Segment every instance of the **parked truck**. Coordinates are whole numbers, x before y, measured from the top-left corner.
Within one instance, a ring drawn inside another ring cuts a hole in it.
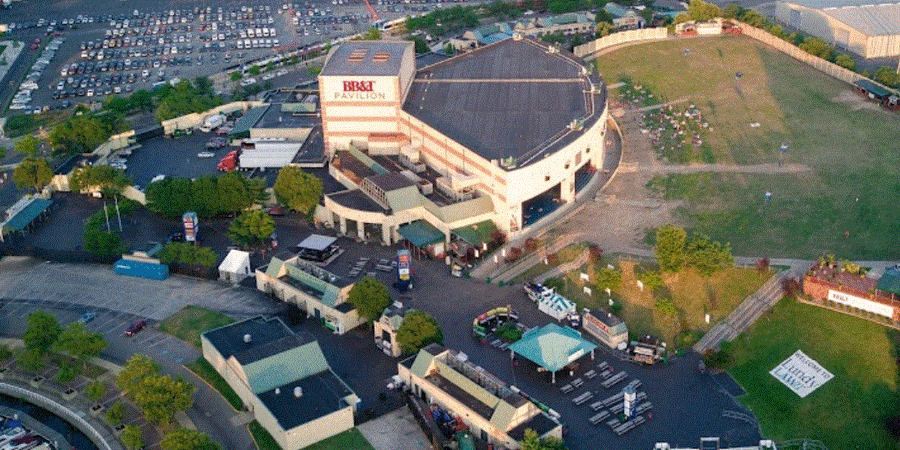
[[[225,123],[226,119],[226,116],[221,114],[216,114],[205,118],[204,122],[200,128],[201,131],[206,132],[210,132],[214,129]]]
[[[238,150],[233,150],[220,160],[217,166],[217,170],[221,172],[230,172],[236,170],[239,166],[239,154]]]

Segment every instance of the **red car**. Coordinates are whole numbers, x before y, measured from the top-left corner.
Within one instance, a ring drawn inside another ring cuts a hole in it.
[[[125,336],[132,336],[137,333],[141,331],[146,325],[146,320],[138,320],[132,323],[129,327],[125,332]]]

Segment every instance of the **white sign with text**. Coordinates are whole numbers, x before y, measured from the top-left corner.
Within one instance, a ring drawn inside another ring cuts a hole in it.
[[[807,396],[833,377],[833,375],[824,368],[817,362],[806,355],[801,350],[797,350],[794,354],[770,371],[770,374],[802,398]]]
[[[892,306],[879,303],[859,297],[834,290],[829,290],[828,296],[828,300],[841,304],[890,318],[893,318],[893,308]]]

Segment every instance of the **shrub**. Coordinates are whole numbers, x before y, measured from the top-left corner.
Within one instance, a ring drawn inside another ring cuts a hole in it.
[[[125,416],[125,409],[124,404],[120,402],[116,402],[107,410],[106,417],[109,422],[113,425],[118,425],[124,420]]]
[[[106,394],[106,386],[99,381],[95,381],[85,389],[85,394],[89,398],[94,401],[98,401],[102,399]]]
[[[76,368],[69,366],[63,366],[56,375],[56,380],[61,383],[65,384],[70,382],[74,380],[80,374]]]

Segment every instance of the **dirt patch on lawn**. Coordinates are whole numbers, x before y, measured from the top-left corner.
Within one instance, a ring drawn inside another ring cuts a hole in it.
[[[867,110],[877,111],[885,113],[890,113],[885,110],[876,102],[862,97],[850,90],[846,90],[837,95],[830,100],[835,103],[842,103],[847,105],[854,111],[866,109]]]

